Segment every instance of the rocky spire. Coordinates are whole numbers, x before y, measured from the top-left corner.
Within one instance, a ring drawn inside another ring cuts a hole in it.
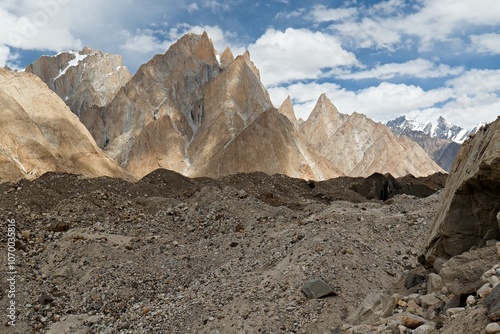
[[[226,69],[234,60],[235,59],[233,54],[229,47],[227,47],[223,52],[220,57],[221,68]]]
[[[278,110],[281,114],[285,115],[294,125],[297,121],[293,107],[292,101],[290,95],[288,95],[288,96],[284,101]]]

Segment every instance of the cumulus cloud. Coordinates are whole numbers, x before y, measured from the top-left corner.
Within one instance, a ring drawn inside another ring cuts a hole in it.
[[[470,37],[472,44],[470,48],[470,51],[481,53],[496,54],[500,54],[500,34],[494,33],[486,33],[488,34],[474,35]]]
[[[262,80],[265,85],[271,86],[296,80],[315,79],[322,77],[324,70],[344,66],[355,66],[359,64],[354,54],[343,49],[339,41],[334,36],[320,32],[315,32],[305,29],[297,29],[289,28],[284,31],[285,32],[273,29],[268,29],[255,43],[251,44],[248,48],[256,65],[261,71]]]
[[[397,77],[430,78],[439,78],[453,75],[457,75],[464,71],[463,67],[451,67],[445,64],[437,64],[425,59],[420,58],[403,63],[392,63],[379,65],[369,70],[340,75],[340,79],[352,79],[356,80],[365,79],[374,79],[387,80]]]
[[[395,45],[401,42],[401,34],[391,26],[390,22],[377,20],[370,18],[365,18],[360,21],[350,21],[338,24],[331,25],[329,28],[344,37],[346,43],[349,43],[352,47],[367,48],[389,49],[393,49]]]

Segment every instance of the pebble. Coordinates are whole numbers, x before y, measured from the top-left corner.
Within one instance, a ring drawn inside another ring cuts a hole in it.
[[[466,302],[468,306],[472,306],[476,304],[476,300],[474,296],[473,295],[469,295],[471,296],[468,296]]]
[[[489,283],[485,283],[477,292],[477,295],[481,297],[481,298],[485,298],[491,293],[492,289],[490,284]]]

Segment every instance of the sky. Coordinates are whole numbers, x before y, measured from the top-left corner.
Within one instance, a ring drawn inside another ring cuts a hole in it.
[[[22,69],[42,55],[51,55],[66,50],[79,50],[85,46],[121,55],[132,74],[155,54],[164,52],[185,33],[207,31],[219,53],[229,46],[236,56],[248,50],[276,107],[291,95],[297,116],[306,119],[322,93],[326,94],[342,113],[351,114],[354,110],[382,123],[404,114],[420,121],[435,120],[441,115],[454,124],[469,128],[480,122],[492,122],[500,113],[500,2],[496,0],[349,0],[343,1],[279,0],[257,1],[229,0],[106,0],[0,0],[0,66]]]

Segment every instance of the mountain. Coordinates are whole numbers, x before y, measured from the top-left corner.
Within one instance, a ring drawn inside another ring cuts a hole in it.
[[[55,56],[43,56],[27,67],[26,72],[34,73],[42,79],[70,108],[80,118],[83,112],[87,109],[95,105],[101,107],[107,105],[114,97],[120,88],[122,87],[130,80],[131,76],[128,70],[123,64],[122,57],[117,55],[96,51],[90,48],[85,48],[78,52],[71,51],[60,53]]]
[[[0,130],[2,134],[0,138],[0,182],[11,181],[21,178],[34,179],[47,172],[56,172],[82,174],[90,177],[103,176],[119,177],[132,180],[131,176],[99,149],[88,131],[57,95],[50,90],[39,78],[32,74],[0,69]]]
[[[376,172],[383,173],[390,173],[394,176],[403,176],[409,174],[416,176],[423,176],[442,171],[416,143],[404,137],[398,137],[391,132],[389,128],[382,124],[373,121],[362,114],[354,113],[350,116],[340,113],[324,93],[319,99],[312,113],[302,126],[300,130],[318,152],[327,159],[335,162],[340,171],[349,176],[367,176]]]
[[[471,130],[467,130],[447,122],[443,117],[439,117],[434,123],[428,122],[423,124],[407,118],[403,115],[385,124],[397,135],[408,137],[418,143],[440,167],[449,172],[459,150],[461,143],[471,135],[477,132],[483,124],[479,124]]]
[[[445,139],[443,140],[453,141],[460,144],[464,142],[469,136],[477,132],[480,127],[484,125],[480,123],[474,128],[469,130],[455,125],[453,125],[440,116],[435,122],[420,123],[414,120],[410,119],[403,115],[385,124],[397,135],[401,135],[405,130],[418,131],[423,133],[432,138]]]
[[[162,54],[156,55],[130,78],[119,57],[92,50],[87,48],[79,52],[66,52],[53,57],[42,57],[26,70],[35,73],[71,107],[102,150],[126,170],[139,178],[159,168],[169,169],[187,176],[221,177],[242,172],[280,173],[299,178],[321,180],[343,175],[356,176],[368,176],[375,172],[390,173],[397,177],[411,173],[418,177],[442,171],[418,146],[409,140],[399,139],[384,126],[356,113],[350,116],[339,113],[325,95],[321,96],[315,109],[306,122],[295,118],[291,97],[287,98],[278,110],[274,107],[248,52],[235,57],[228,47],[219,56],[207,34],[186,34]]]
[[[271,103],[269,95],[260,80],[260,73],[251,60],[248,52],[235,58],[227,48],[219,58],[208,35],[189,34],[183,37],[164,54],[155,56],[151,61],[140,67],[137,73],[117,94],[106,107],[94,107],[84,112],[82,116],[98,144],[121,165],[136,176],[141,177],[158,168],[165,168],[190,176],[208,176],[219,177],[240,172],[261,171],[272,174],[281,173],[304,178],[328,178],[340,175],[334,164],[310,152],[307,144],[294,129],[289,121],[281,119]]]

